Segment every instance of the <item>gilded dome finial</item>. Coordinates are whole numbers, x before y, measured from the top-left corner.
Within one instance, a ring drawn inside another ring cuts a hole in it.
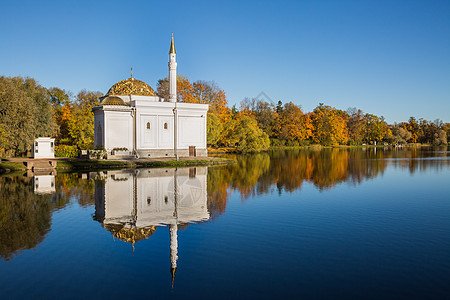
[[[133,67],[131,67],[131,79],[133,79]]]

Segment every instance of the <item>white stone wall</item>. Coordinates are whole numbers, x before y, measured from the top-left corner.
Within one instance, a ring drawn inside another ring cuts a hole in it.
[[[136,107],[137,117],[137,134],[138,138],[137,145],[137,150],[151,150],[174,149],[174,117],[173,110],[175,107],[175,103],[169,102],[150,102],[137,100],[131,103]],[[208,105],[201,104],[181,103],[176,103],[178,114],[178,149],[188,149],[189,146],[195,146],[200,149],[206,149],[206,120]],[[148,130],[148,122],[151,126]],[[168,124],[166,130],[164,124]]]
[[[178,149],[188,149],[189,146],[194,146],[197,148],[206,148],[206,139],[204,138],[206,131],[205,124],[205,118],[198,117],[184,116],[179,116],[179,127],[178,138],[179,142]]]
[[[104,115],[105,121],[105,147],[107,150],[111,150],[115,148],[126,148],[130,151],[134,150],[133,149],[133,120],[131,112],[127,111],[105,111]]]

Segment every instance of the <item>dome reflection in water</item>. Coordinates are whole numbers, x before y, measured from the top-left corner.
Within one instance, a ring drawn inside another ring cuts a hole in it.
[[[207,167],[202,168],[134,170],[130,171],[110,171],[96,180],[95,193],[95,220],[99,221],[105,229],[111,232],[114,237],[133,245],[140,240],[147,239],[155,232],[158,226],[168,226],[170,233],[170,254],[172,281],[172,286],[177,266],[178,240],[177,236],[178,226],[194,222],[201,222],[209,219],[209,213],[207,209],[206,183],[207,173]]]

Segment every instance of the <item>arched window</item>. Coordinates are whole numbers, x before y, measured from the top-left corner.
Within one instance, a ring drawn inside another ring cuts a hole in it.
[[[147,122],[146,127],[149,131],[151,128],[150,122]]]
[[[164,129],[168,129],[168,124],[166,123],[168,122],[164,123]]]

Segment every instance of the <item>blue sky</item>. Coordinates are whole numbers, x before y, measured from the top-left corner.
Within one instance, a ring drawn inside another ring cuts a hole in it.
[[[106,93],[111,85],[130,76],[130,66],[134,71],[134,77],[146,82],[156,89],[157,80],[166,76],[170,35],[174,32],[179,72],[192,80],[214,80],[226,93],[230,105],[237,104],[245,97],[255,97],[263,91],[274,101],[292,102],[302,106],[304,111],[312,111],[320,102],[342,109],[357,107],[366,112],[384,116],[390,123],[405,121],[411,116],[433,120],[437,118],[450,123],[450,1],[216,1],[0,1],[2,16],[0,23],[0,75],[34,77],[45,87],[55,86],[77,93],[82,89],[97,90]]]

